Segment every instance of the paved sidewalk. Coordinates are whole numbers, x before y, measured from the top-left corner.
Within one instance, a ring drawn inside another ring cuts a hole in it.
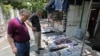
[[[5,33],[7,32],[3,33],[3,35],[0,35],[0,43],[1,43],[7,39],[7,34]]]

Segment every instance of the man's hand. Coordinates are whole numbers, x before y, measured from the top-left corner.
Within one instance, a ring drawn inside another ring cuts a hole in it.
[[[12,36],[12,34],[8,34],[7,37],[8,35],[7,39],[8,37],[8,41],[12,49],[12,51],[15,55],[17,53],[17,49],[15,45],[14,40]]]
[[[17,54],[17,48],[15,46],[13,49],[12,47],[12,52],[15,54]]]
[[[37,30],[36,27],[32,27],[32,30],[35,31]]]

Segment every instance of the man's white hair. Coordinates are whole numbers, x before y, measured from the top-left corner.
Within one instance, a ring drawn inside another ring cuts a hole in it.
[[[21,9],[19,12],[19,14],[30,14],[30,11],[26,9]]]

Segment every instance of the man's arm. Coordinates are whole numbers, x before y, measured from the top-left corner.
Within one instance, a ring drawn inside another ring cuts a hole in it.
[[[8,37],[8,41],[12,49],[13,53],[17,54],[15,53],[17,53],[17,49],[14,42],[14,39],[13,39],[11,34],[8,34],[7,39]]]
[[[32,28],[32,26],[31,21],[30,23],[28,19],[26,22],[26,23],[28,26]]]
[[[33,27],[30,21],[28,20],[27,19],[26,24],[30,27],[31,27],[34,32],[36,29],[36,27]]]
[[[12,36],[12,34],[13,34],[15,29],[15,25],[13,21],[9,21],[7,31],[7,35],[8,41],[12,49],[12,52],[16,54],[17,53],[17,49],[15,45],[14,40]]]

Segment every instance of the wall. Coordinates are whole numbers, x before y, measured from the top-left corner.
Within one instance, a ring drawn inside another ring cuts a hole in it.
[[[16,7],[16,9],[13,9],[13,6],[10,10],[10,17],[11,19],[19,15],[19,11]]]
[[[11,19],[14,18],[14,11],[13,7],[11,7],[10,12],[10,17]]]
[[[1,5],[0,8],[0,24],[4,24],[5,23],[4,20],[2,9]]]
[[[3,15],[2,8],[0,5],[0,36],[3,36],[5,32],[6,28],[5,27],[5,19]]]

